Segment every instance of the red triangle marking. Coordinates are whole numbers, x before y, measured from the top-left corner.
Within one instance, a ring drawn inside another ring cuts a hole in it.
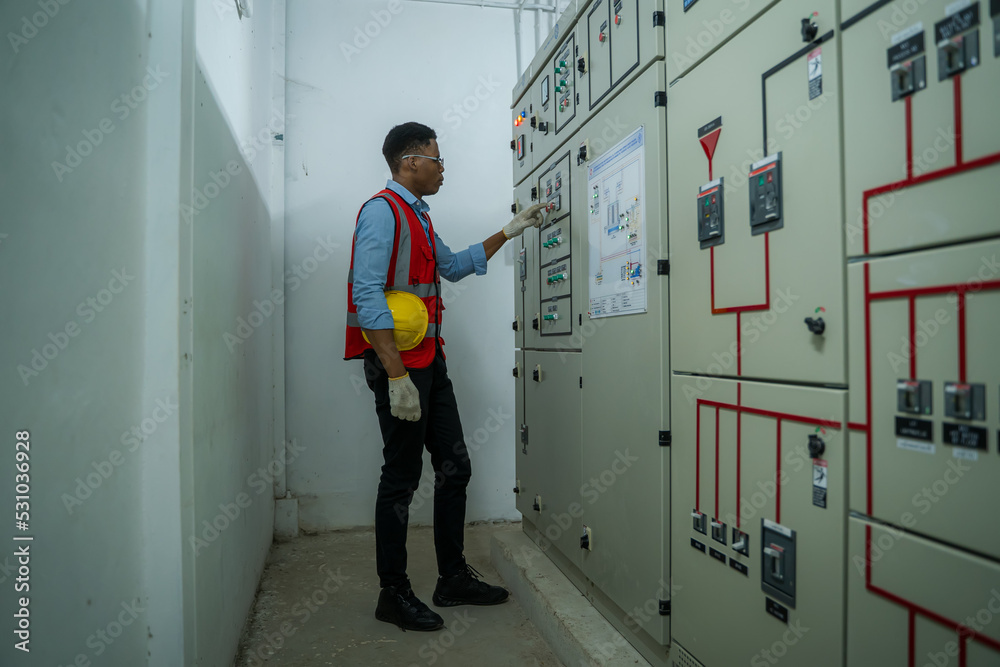
[[[699,140],[707,157],[711,161],[713,157],[722,128],[720,127],[700,139]]]

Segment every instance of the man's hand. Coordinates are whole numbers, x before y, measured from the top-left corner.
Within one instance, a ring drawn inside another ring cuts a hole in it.
[[[407,373],[397,378],[389,378],[389,387],[390,409],[391,415],[397,418],[408,421],[419,421],[421,414],[418,391]]]
[[[526,228],[530,226],[539,227],[543,220],[543,212],[548,203],[540,203],[531,206],[515,216],[502,230],[504,236],[508,239],[521,235]]]

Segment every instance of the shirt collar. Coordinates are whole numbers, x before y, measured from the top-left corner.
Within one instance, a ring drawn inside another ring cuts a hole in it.
[[[425,202],[414,195],[407,189],[396,181],[389,179],[386,184],[386,188],[391,190],[399,195],[419,214],[424,213],[429,211],[429,205]]]

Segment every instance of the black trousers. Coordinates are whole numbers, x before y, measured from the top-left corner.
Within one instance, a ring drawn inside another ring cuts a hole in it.
[[[375,518],[377,569],[381,587],[408,585],[406,539],[410,504],[420,482],[423,448],[427,447],[435,474],[434,493],[434,539],[439,575],[445,576],[457,573],[464,567],[464,531],[466,507],[466,489],[471,476],[471,464],[464,439],[452,383],[448,377],[446,365],[439,349],[431,366],[424,369],[408,369],[410,377],[419,392],[422,418],[416,422],[405,421],[391,416],[388,389],[388,376],[376,354],[370,350],[365,353],[364,366],[367,383],[374,393],[376,410],[384,443],[383,454],[384,459],[377,496]]]

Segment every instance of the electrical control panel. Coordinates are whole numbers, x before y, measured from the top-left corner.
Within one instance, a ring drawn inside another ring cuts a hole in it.
[[[1000,563],[919,535],[923,516],[916,507],[902,517],[909,526],[894,526],[853,516],[848,523],[848,556],[847,665],[963,665],[983,667],[1000,663],[1000,627],[994,610],[1000,610]]]
[[[986,17],[990,9],[988,0],[924,3],[902,12],[892,3],[875,8],[866,0],[844,0],[842,8],[844,143],[845,200],[846,204],[845,236],[850,256],[861,256],[913,250],[980,238],[997,232],[995,211],[1000,204],[1000,135],[996,121],[1000,100],[1000,61],[986,45],[994,41]],[[889,82],[881,72],[888,62]]]
[[[837,40],[832,39],[837,6],[830,0],[812,6],[817,31],[814,44],[803,44],[801,32],[802,6],[786,0],[776,4],[668,88],[668,190],[670,194],[671,308],[682,316],[671,319],[671,346],[674,370],[723,377],[755,377],[776,381],[846,385],[845,251],[840,162],[841,124]],[[708,10],[713,6],[699,1],[690,11]]]
[[[764,664],[772,645],[785,649],[784,661],[791,665],[844,665],[844,602],[845,570],[850,568],[842,541],[847,519],[847,391],[675,374],[671,389],[673,450],[671,456],[672,534],[671,538],[672,580],[676,587],[671,610],[671,638],[707,667]],[[789,628],[810,628],[787,642]],[[724,628],[726,641],[705,628]]]
[[[854,425],[851,509],[897,526],[906,512],[920,519],[916,530],[928,537],[1000,559],[1000,532],[982,529],[974,519],[975,509],[1000,503],[1000,490],[995,481],[1000,472],[1000,360],[993,350],[1000,335],[1000,241],[994,240],[900,254],[851,264],[848,273],[852,349],[860,351],[851,358],[851,421]]]

